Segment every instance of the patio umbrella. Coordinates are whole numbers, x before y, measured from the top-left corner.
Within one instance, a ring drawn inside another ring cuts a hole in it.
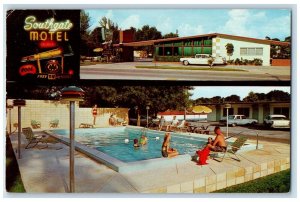
[[[207,113],[205,114],[210,113],[212,112],[212,108],[211,110],[210,108],[206,106],[198,105],[199,106],[195,106],[192,108],[192,112],[195,113],[199,114],[202,113]]]

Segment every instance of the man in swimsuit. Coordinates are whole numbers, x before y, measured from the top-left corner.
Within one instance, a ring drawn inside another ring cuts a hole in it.
[[[96,122],[97,112],[97,105],[94,105],[93,109],[92,107],[92,114],[94,118],[93,120],[93,124],[94,126]]]
[[[216,134],[217,135],[214,140],[212,144],[207,144],[207,146],[210,150],[219,152],[223,152],[226,151],[227,146],[226,145],[225,138],[222,132],[221,131],[219,126],[216,126],[214,130],[214,131]]]

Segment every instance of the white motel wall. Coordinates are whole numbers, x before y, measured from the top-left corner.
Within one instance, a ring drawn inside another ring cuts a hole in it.
[[[21,127],[31,127],[31,120],[39,121],[41,124],[41,129],[48,129],[50,126],[50,121],[57,119],[59,120],[59,127],[57,128],[68,129],[69,127],[70,114],[68,102],[55,101],[45,100],[26,100],[26,106],[21,107]],[[111,114],[114,114],[114,117],[117,118],[122,119],[128,123],[128,108],[98,108],[98,115],[96,119],[96,127],[108,127],[109,123],[108,121]],[[78,102],[76,102],[75,107],[75,127],[78,128],[81,123],[93,124],[93,117],[91,112],[91,108],[80,108]],[[11,111],[11,122],[12,132],[14,129],[13,124],[18,123],[18,107],[14,107]],[[7,110],[7,128],[9,128],[9,110]],[[12,105],[13,100],[7,100],[7,105]]]
[[[261,59],[262,59],[263,63],[262,65],[265,66],[270,66],[270,46],[269,44],[265,44],[250,42],[233,39],[229,39],[218,37],[214,38],[213,37],[212,55],[215,56],[219,56],[226,57],[227,60],[229,60],[229,56],[227,54],[226,46],[228,43],[232,43],[234,47],[234,51],[232,56],[230,56],[230,60],[241,59],[241,58],[249,60],[252,60],[256,58]],[[243,51],[241,54],[241,48],[245,50],[245,48],[256,48],[260,50],[262,49],[262,53],[257,54],[257,52],[253,53],[248,53],[244,54]]]

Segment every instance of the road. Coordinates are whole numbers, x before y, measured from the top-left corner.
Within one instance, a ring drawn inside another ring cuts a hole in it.
[[[154,64],[150,62],[129,62],[125,63],[105,64],[101,64],[86,66],[82,66],[80,72],[80,79],[98,79],[102,80],[109,79],[136,80],[170,80],[201,81],[290,81],[290,67],[271,67],[239,66],[225,66],[225,68],[232,69],[240,69],[246,71],[218,71],[196,70],[181,70],[159,69],[138,69],[134,67],[139,65],[148,66],[154,66]],[[183,66],[180,64],[156,64],[159,66]],[[198,66],[187,66],[190,67],[200,67]],[[199,66],[205,68],[205,66]],[[216,69],[220,67],[214,67]]]

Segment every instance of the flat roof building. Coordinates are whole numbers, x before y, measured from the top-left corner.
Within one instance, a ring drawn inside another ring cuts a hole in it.
[[[170,62],[179,62],[179,59],[183,57],[192,57],[196,54],[209,54],[214,57],[218,57],[218,56],[226,58],[226,60],[231,60],[242,59],[251,60],[258,59],[262,60],[262,66],[271,66],[271,45],[280,46],[290,46],[290,42],[283,42],[271,40],[261,39],[224,34],[216,33],[207,34],[184,37],[180,37],[163,39],[152,40],[132,42],[123,43],[121,40],[119,44],[115,44],[114,47],[123,47],[123,51],[124,51],[129,60],[123,57],[123,61],[133,61],[133,57],[128,57],[127,51],[133,52],[133,47],[148,46],[153,46],[153,58],[155,61]],[[226,45],[229,43],[233,44],[234,50],[231,56],[227,54]]]

